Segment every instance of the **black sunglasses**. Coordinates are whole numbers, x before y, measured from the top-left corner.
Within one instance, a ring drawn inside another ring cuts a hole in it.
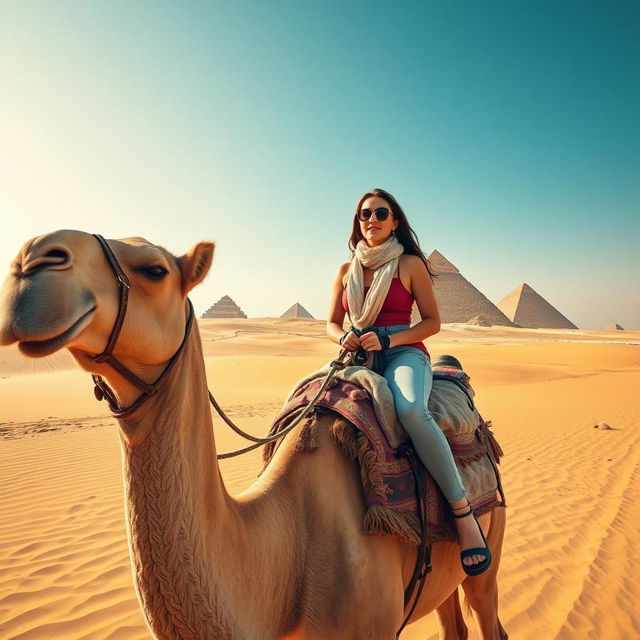
[[[389,209],[384,207],[380,207],[372,211],[373,210],[368,209],[360,209],[357,214],[360,221],[368,221],[374,214],[377,221],[381,222],[387,219],[390,213]]]

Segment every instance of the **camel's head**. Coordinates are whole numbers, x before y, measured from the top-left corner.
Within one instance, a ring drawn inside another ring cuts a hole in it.
[[[37,237],[25,243],[13,262],[0,294],[0,344],[7,345],[17,342],[21,352],[30,357],[41,357],[67,347],[84,369],[103,374],[105,370],[85,356],[99,354],[104,350],[118,313],[119,305],[119,290],[113,270],[99,241],[89,233],[65,230]],[[213,243],[199,243],[187,254],[179,258],[139,237],[119,240],[109,240],[108,244],[130,281],[129,298],[125,321],[113,353],[124,363],[139,371],[152,370],[169,360],[183,339],[185,326],[185,299],[189,291],[205,278],[211,264],[214,247]]]

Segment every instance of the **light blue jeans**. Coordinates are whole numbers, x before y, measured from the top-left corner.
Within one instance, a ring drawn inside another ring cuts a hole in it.
[[[464,487],[449,445],[445,436],[428,409],[428,401],[433,384],[433,380],[430,360],[424,352],[415,347],[401,345],[382,351],[375,352],[374,371],[386,379],[393,395],[398,419],[410,437],[421,460],[431,474],[449,502],[454,502],[463,498],[467,493]],[[408,329],[408,324],[385,327],[389,335]]]

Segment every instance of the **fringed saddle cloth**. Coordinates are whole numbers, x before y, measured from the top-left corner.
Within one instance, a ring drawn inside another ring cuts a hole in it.
[[[420,521],[418,516],[414,477],[407,459],[396,455],[397,446],[409,439],[396,418],[392,395],[384,378],[362,367],[348,367],[336,374],[329,387],[316,403],[315,414],[333,411],[344,417],[349,423],[337,420],[333,423],[332,433],[343,448],[359,465],[366,506],[364,529],[368,533],[400,536],[413,545],[420,543]],[[438,376],[434,369],[434,385],[428,407],[439,423],[445,423],[437,417],[443,414],[443,402],[461,405],[452,417],[448,416],[445,432],[472,506],[480,514],[504,503],[497,463],[503,453],[489,428],[490,424],[482,420],[470,399],[473,395],[468,376],[459,371],[449,371],[459,382],[454,386]],[[421,466],[425,476],[428,543],[456,539],[455,529],[448,505],[431,475]],[[288,398],[272,426],[270,434],[276,433],[287,426],[308,404],[320,387],[328,369],[324,368],[300,381]],[[308,450],[317,447],[317,420],[311,419],[302,428],[299,447]],[[265,447],[264,458],[265,468],[278,445],[271,442]]]

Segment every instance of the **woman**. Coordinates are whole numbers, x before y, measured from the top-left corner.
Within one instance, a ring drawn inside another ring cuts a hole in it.
[[[428,398],[432,387],[432,376],[429,355],[421,341],[439,331],[440,320],[428,263],[402,209],[393,196],[382,189],[374,189],[362,196],[357,204],[349,246],[353,253],[353,259],[339,268],[334,281],[327,331],[329,338],[351,352],[361,347],[368,352],[375,352],[374,370],[385,377],[393,394],[399,420],[411,438],[418,454],[451,505],[461,546],[461,560],[465,573],[476,576],[486,570],[491,562],[491,554],[472,510],[446,438],[427,409]],[[422,321],[410,328],[411,308],[415,299]],[[346,312],[350,316],[352,328],[344,334],[343,323]]]

